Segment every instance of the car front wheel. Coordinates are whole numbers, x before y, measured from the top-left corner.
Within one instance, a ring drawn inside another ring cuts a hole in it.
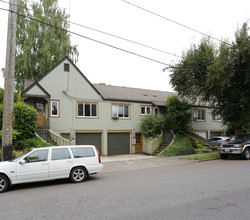
[[[0,193],[1,193],[5,192],[8,188],[9,184],[8,178],[3,175],[0,175]]]
[[[70,177],[71,181],[77,183],[82,182],[86,179],[87,175],[87,173],[85,169],[86,168],[80,167],[76,167],[74,168],[73,168],[70,174]]]
[[[244,159],[249,160],[250,158],[250,152],[249,148],[246,148],[243,153],[242,155]]]

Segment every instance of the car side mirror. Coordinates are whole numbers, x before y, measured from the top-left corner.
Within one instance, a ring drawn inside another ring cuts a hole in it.
[[[22,164],[22,165],[26,163],[25,160],[22,160],[18,163],[21,164]]]

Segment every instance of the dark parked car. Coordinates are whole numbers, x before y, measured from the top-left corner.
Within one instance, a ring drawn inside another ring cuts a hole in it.
[[[249,160],[250,158],[250,133],[245,133],[247,134],[242,134],[236,135],[230,139],[231,140],[227,143],[224,143],[220,145],[218,150],[222,159],[226,159],[231,155],[241,155],[244,159]]]

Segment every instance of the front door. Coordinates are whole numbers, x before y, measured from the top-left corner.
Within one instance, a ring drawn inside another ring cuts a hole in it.
[[[38,116],[37,125],[42,127],[45,126],[46,126],[46,104],[44,100],[37,100],[35,103],[35,108],[36,108],[38,112]]]
[[[139,133],[134,134],[136,135],[136,142],[135,149],[135,153],[142,153],[142,135],[143,134]]]

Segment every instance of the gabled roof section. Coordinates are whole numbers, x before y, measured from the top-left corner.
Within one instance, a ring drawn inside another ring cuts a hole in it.
[[[50,94],[37,82],[32,83],[27,89],[25,89],[22,93],[22,97],[29,97],[33,96],[34,98],[34,94],[29,94],[30,91],[36,87],[41,91],[41,94],[36,96],[40,97],[49,98],[50,98]]]
[[[102,95],[93,85],[85,76],[79,69],[72,61],[68,56],[65,56],[62,60],[57,63],[54,67],[49,70],[40,78],[32,84],[29,87],[23,91],[22,95],[26,93],[26,90],[27,90],[31,87],[35,85],[33,84],[39,84],[39,82],[49,74],[62,63],[66,60],[75,68],[86,81],[97,93],[98,95],[102,96]]]
[[[150,90],[134,88],[125,87],[111,86],[107,85],[93,84],[96,88],[102,95],[104,100],[125,101],[132,102],[136,102],[151,103],[157,106],[164,106],[166,101],[168,97],[173,96],[178,94],[173,92],[158,91],[154,90]]]

